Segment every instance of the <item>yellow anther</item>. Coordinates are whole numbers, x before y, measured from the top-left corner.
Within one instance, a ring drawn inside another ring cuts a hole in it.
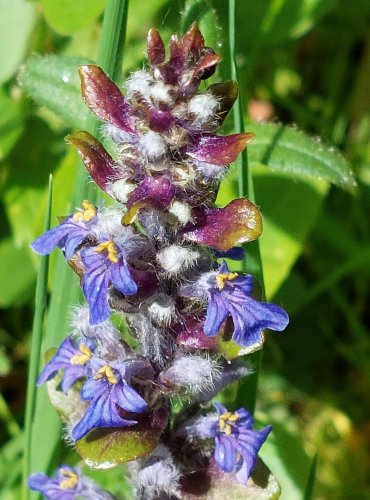
[[[65,469],[60,469],[62,476],[66,478],[65,479],[61,481],[59,487],[63,490],[71,489],[75,488],[78,483],[78,476],[72,471]]]
[[[232,430],[232,428],[230,424],[226,424],[224,432],[228,437],[231,434]]]
[[[232,433],[232,424],[238,420],[240,416],[236,413],[226,412],[225,413],[219,416],[219,427],[220,431],[224,433],[228,436]]]
[[[110,261],[114,263],[118,263],[119,260],[117,256],[117,249],[113,241],[112,240],[108,240],[108,241],[103,242],[96,247],[95,247],[94,251],[98,253],[102,253],[105,251],[107,252],[107,256]]]
[[[234,273],[217,274],[216,277],[216,283],[219,290],[223,290],[224,287],[226,283],[226,281],[231,281],[237,278],[238,277],[238,273]]]
[[[111,384],[117,384],[118,380],[115,376],[112,369],[109,365],[105,365],[99,369],[97,373],[93,378],[97,380],[101,379],[105,377]]]
[[[70,358],[70,364],[75,365],[85,365],[90,359],[92,355],[91,351],[90,350],[85,344],[81,342],[79,346],[79,350],[82,354],[76,354]]]
[[[76,222],[80,220],[87,222],[91,221],[96,215],[97,211],[96,207],[87,200],[84,200],[82,203],[83,210],[78,210],[73,216],[73,221]]]

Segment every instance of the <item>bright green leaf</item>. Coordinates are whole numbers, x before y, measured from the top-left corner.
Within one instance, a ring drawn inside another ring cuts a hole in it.
[[[23,122],[21,106],[19,101],[12,100],[3,89],[0,89],[0,160],[4,159],[18,139],[23,129]]]
[[[253,132],[256,136],[255,140],[248,146],[248,157],[251,165],[265,165],[275,170],[282,172],[330,182],[344,189],[353,190],[357,185],[353,174],[350,170],[347,162],[339,152],[317,140],[311,138],[302,132],[290,127],[274,124],[255,124],[250,123],[245,127],[249,132]]]
[[[92,24],[103,11],[107,0],[41,0],[41,4],[48,24],[56,31],[61,34],[68,35],[73,33]]]
[[[85,129],[86,128],[89,115],[89,111],[84,103],[81,95],[80,82],[78,74],[78,67],[89,62],[85,59],[76,58],[50,55],[45,57],[37,56],[29,59],[22,71],[20,81],[27,93],[40,105],[45,106],[56,114],[64,121],[66,126]]]
[[[104,469],[113,467],[145,456],[155,449],[158,443],[159,433],[152,430],[140,430],[129,428],[119,428],[97,429],[92,431],[85,437],[76,442],[76,448],[78,452],[88,465],[93,468]]]
[[[1,53],[0,76],[0,83],[7,81],[15,73],[25,54],[29,37],[33,28],[35,17],[35,7],[25,0],[0,0],[0,41]]]
[[[0,241],[0,262],[7,264],[0,267],[0,307],[8,307],[16,304],[20,304],[29,299],[32,294],[32,289],[36,278],[35,271],[33,266],[27,249],[22,247],[17,249],[9,238]]]

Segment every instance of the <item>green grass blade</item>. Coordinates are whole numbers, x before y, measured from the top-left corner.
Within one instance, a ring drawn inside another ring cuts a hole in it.
[[[46,306],[47,296],[47,284],[48,276],[49,256],[43,256],[37,282],[35,300],[35,310],[32,334],[29,366],[27,388],[25,421],[25,438],[23,470],[23,498],[28,498],[27,479],[30,473],[31,459],[31,453],[33,442],[32,438],[34,423],[36,396],[36,383],[40,362],[40,357],[43,327],[43,323]],[[50,174],[49,183],[49,188],[47,209],[45,226],[45,230],[49,230],[50,226],[52,199],[52,177]]]
[[[261,351],[250,355],[248,360],[254,372],[239,384],[236,398],[235,405],[246,406],[250,412],[254,413],[257,389],[259,368],[261,359]],[[253,181],[248,163],[248,154],[246,148],[236,162],[238,170],[238,193],[239,197],[248,197],[251,201],[255,201],[253,186]],[[232,79],[238,82],[238,75],[236,63],[236,34],[235,30],[236,22],[236,0],[229,0],[229,47],[230,75]],[[244,263],[244,269],[248,272],[252,273],[258,280],[263,290],[263,274],[262,265],[258,240],[248,244],[245,248],[246,250],[246,255]],[[244,128],[243,109],[240,94],[233,108],[234,128],[236,133],[244,133]]]
[[[81,300],[81,293],[78,279],[71,270],[61,254],[59,254],[48,316],[46,335],[42,347],[43,352],[50,347],[58,345],[68,332],[68,317],[70,306]],[[33,442],[38,444],[27,452],[31,454],[32,471],[38,471],[51,472],[54,467],[54,460],[61,445],[61,427],[59,418],[48,400],[45,387],[38,390],[35,414],[35,425],[33,429]],[[101,46],[99,50],[98,63],[113,79],[117,79],[120,71],[125,37],[128,6],[128,0],[108,0],[103,23]],[[80,204],[82,199],[96,200],[96,190],[92,183],[88,183],[88,176],[84,166],[80,163],[76,177],[76,188],[73,196],[72,207]],[[99,124],[94,118],[88,128],[90,132],[96,133]]]
[[[316,453],[312,461],[309,472],[306,484],[303,500],[312,500],[313,498],[313,493],[316,474],[317,464],[318,458],[318,454]]]

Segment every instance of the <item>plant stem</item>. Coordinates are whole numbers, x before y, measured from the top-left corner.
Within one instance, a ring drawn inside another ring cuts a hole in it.
[[[252,414],[254,412],[256,399],[259,369],[261,358],[261,351],[250,355],[251,364],[253,368],[253,373],[239,383],[235,404],[237,406],[245,405]],[[255,201],[252,176],[248,164],[248,154],[246,148],[242,153],[237,161],[238,169],[238,193],[239,197],[248,197],[251,201]],[[229,0],[229,46],[230,68],[231,78],[238,82],[238,75],[236,61],[236,0]],[[248,256],[244,256],[244,270],[248,271],[253,269],[253,273],[257,276],[263,291],[263,272],[259,244],[258,240],[247,244]],[[234,128],[236,133],[244,133],[244,121],[242,103],[240,94],[233,107]]]
[[[25,429],[25,438],[23,464],[23,498],[28,499],[27,480],[30,473],[32,441],[32,435],[36,401],[36,381],[39,368],[43,326],[44,314],[46,309],[49,256],[43,256],[38,276],[35,298],[35,310],[31,342],[30,359],[28,375],[26,402]],[[52,197],[52,177],[50,174],[49,181],[49,188],[47,209],[45,225],[45,232],[50,228]]]

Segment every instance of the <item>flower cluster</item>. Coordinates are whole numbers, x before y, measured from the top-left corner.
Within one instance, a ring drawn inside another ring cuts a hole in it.
[[[104,133],[114,144],[116,153],[114,159],[92,135],[82,131],[71,134],[66,140],[75,146],[92,178],[114,200],[111,206],[97,206],[84,199],[81,207],[32,243],[33,250],[44,256],[57,247],[80,278],[87,306],[78,306],[72,313],[72,330],[40,374],[38,384],[60,381],[56,388],[78,405],[78,409],[65,416],[68,437],[85,458],[79,443],[87,443],[118,432],[125,462],[132,460],[133,484],[139,498],[152,498],[160,494],[174,495],[181,486],[181,477],[200,467],[198,461],[182,457],[178,450],[178,440],[182,439],[196,447],[203,469],[210,456],[201,439],[214,438],[214,460],[222,472],[235,474],[237,480],[245,484],[252,473],[258,452],[271,429],[252,430],[253,419],[244,408],[232,414],[219,403],[215,404],[217,415],[200,416],[201,410],[221,388],[247,374],[248,369],[235,358],[262,347],[265,328],[281,332],[288,324],[287,314],[280,306],[259,301],[253,297],[253,276],[230,270],[225,259],[243,259],[242,244],[258,238],[262,231],[262,220],[258,207],[245,198],[236,199],[223,208],[215,205],[217,188],[229,166],[252,138],[252,134],[217,135],[215,131],[222,124],[238,95],[235,82],[215,83],[199,91],[200,84],[215,72],[220,57],[206,46],[197,25],[193,24],[183,37],[171,36],[168,60],[163,42],[156,29],[148,33],[148,67],[130,75],[123,93],[98,66],[88,65],[80,67],[82,95],[88,107],[104,124]],[[53,480],[39,473],[30,477],[30,487],[39,490],[48,498],[66,498],[85,497],[91,485],[74,470],[63,466]],[[136,348],[129,347],[111,321],[111,311],[124,315],[131,337],[136,338]],[[172,419],[171,399],[175,394],[191,402],[192,414],[187,416],[185,409]],[[124,449],[134,431],[146,453]]]

